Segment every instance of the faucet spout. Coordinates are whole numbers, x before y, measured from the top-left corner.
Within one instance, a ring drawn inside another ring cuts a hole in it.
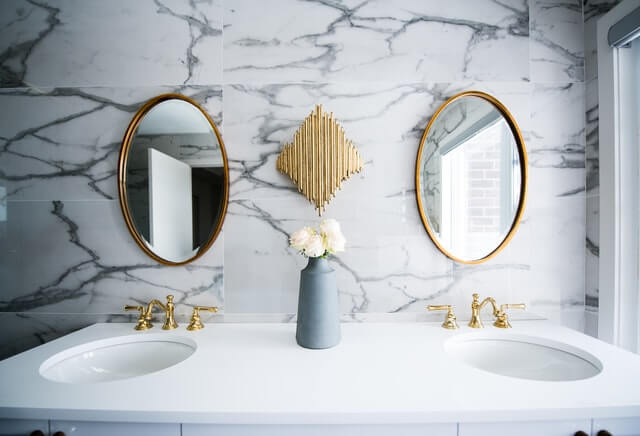
[[[125,310],[139,310],[140,312],[138,323],[135,328],[137,330],[147,330],[153,327],[152,321],[153,313],[153,308],[156,306],[160,308],[165,314],[165,321],[163,326],[163,330],[170,330],[178,327],[174,313],[175,310],[174,295],[167,295],[167,301],[164,303],[157,299],[152,300],[147,304],[146,308],[143,306],[125,306]]]
[[[471,306],[471,318],[468,325],[473,328],[482,328],[483,326],[480,316],[480,312],[485,305],[491,304],[493,312],[494,317],[498,317],[499,311],[498,306],[495,300],[491,297],[487,297],[481,302],[479,302],[479,294],[475,293],[473,295],[473,300]]]
[[[153,307],[156,306],[160,307],[162,311],[166,312],[167,309],[165,305],[160,301],[156,299],[154,299],[148,303],[145,313],[145,317],[149,320],[151,320]]]

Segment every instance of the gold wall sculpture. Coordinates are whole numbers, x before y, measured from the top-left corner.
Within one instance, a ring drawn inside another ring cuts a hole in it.
[[[277,159],[276,166],[280,172],[288,175],[298,187],[298,191],[302,193],[315,207],[321,217],[326,205],[341,187],[341,182],[348,179],[352,174],[362,171],[362,158],[350,139],[346,138],[344,130],[334,118],[333,114],[324,112],[321,105],[317,105],[295,133],[292,143],[286,143]]]

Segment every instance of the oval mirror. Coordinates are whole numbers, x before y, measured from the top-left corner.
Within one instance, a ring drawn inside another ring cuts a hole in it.
[[[509,241],[515,232],[524,208],[527,178],[527,158],[523,139],[517,124],[504,105],[490,95],[475,90],[456,95],[444,103],[430,120],[421,140],[416,163],[416,190],[418,206],[423,223],[433,242],[445,255],[458,262],[471,264],[486,261],[498,253]]]
[[[169,265],[181,265],[192,261],[204,254],[213,243],[221,228],[225,215],[228,199],[228,165],[224,145],[215,124],[206,112],[195,102],[189,98],[178,94],[163,94],[145,103],[132,120],[125,134],[119,158],[118,177],[120,202],[127,227],[142,250],[158,262]]]

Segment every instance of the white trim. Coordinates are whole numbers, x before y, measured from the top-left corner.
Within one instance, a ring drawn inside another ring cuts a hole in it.
[[[600,19],[597,25],[599,111],[600,206],[600,258],[598,335],[600,339],[634,351],[637,349],[638,311],[638,170],[637,141],[631,140],[632,129],[629,120],[635,110],[628,97],[628,90],[623,90],[623,81],[619,80],[628,73],[630,50],[623,48],[611,48],[607,41],[607,34],[610,27],[637,7],[639,2],[632,0],[625,0]]]

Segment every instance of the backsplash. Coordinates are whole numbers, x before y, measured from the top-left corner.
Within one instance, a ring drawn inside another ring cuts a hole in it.
[[[174,293],[179,317],[190,312],[185,304],[221,305],[226,319],[291,320],[296,310],[298,277],[305,260],[288,246],[288,233],[319,220],[315,211],[286,176],[275,171],[276,155],[317,103],[335,115],[364,158],[364,170],[347,180],[323,215],[338,219],[348,240],[347,251],[331,261],[337,273],[344,319],[423,319],[427,303],[454,303],[459,319],[468,318],[471,292],[494,296],[499,302],[527,302],[530,311],[582,329],[586,274],[585,107],[583,7],[580,1],[516,1],[466,0],[333,2],[288,0],[256,1],[63,1],[34,3],[12,0],[0,2],[0,140],[0,175],[6,219],[0,222],[0,283],[0,326],[6,334],[0,340],[0,359],[94,322],[126,320],[121,307]],[[414,188],[415,160],[422,132],[437,107],[456,92],[473,89],[493,94],[507,106],[523,131],[529,156],[528,197],[523,220],[513,240],[498,256],[481,265],[458,265],[441,254],[430,241],[417,213]],[[191,265],[173,268],[157,264],[140,250],[127,231],[117,198],[116,169],[120,143],[129,121],[144,101],[163,92],[179,92],[194,98],[211,114],[222,132],[230,163],[230,202],[223,230],[209,252]]]

